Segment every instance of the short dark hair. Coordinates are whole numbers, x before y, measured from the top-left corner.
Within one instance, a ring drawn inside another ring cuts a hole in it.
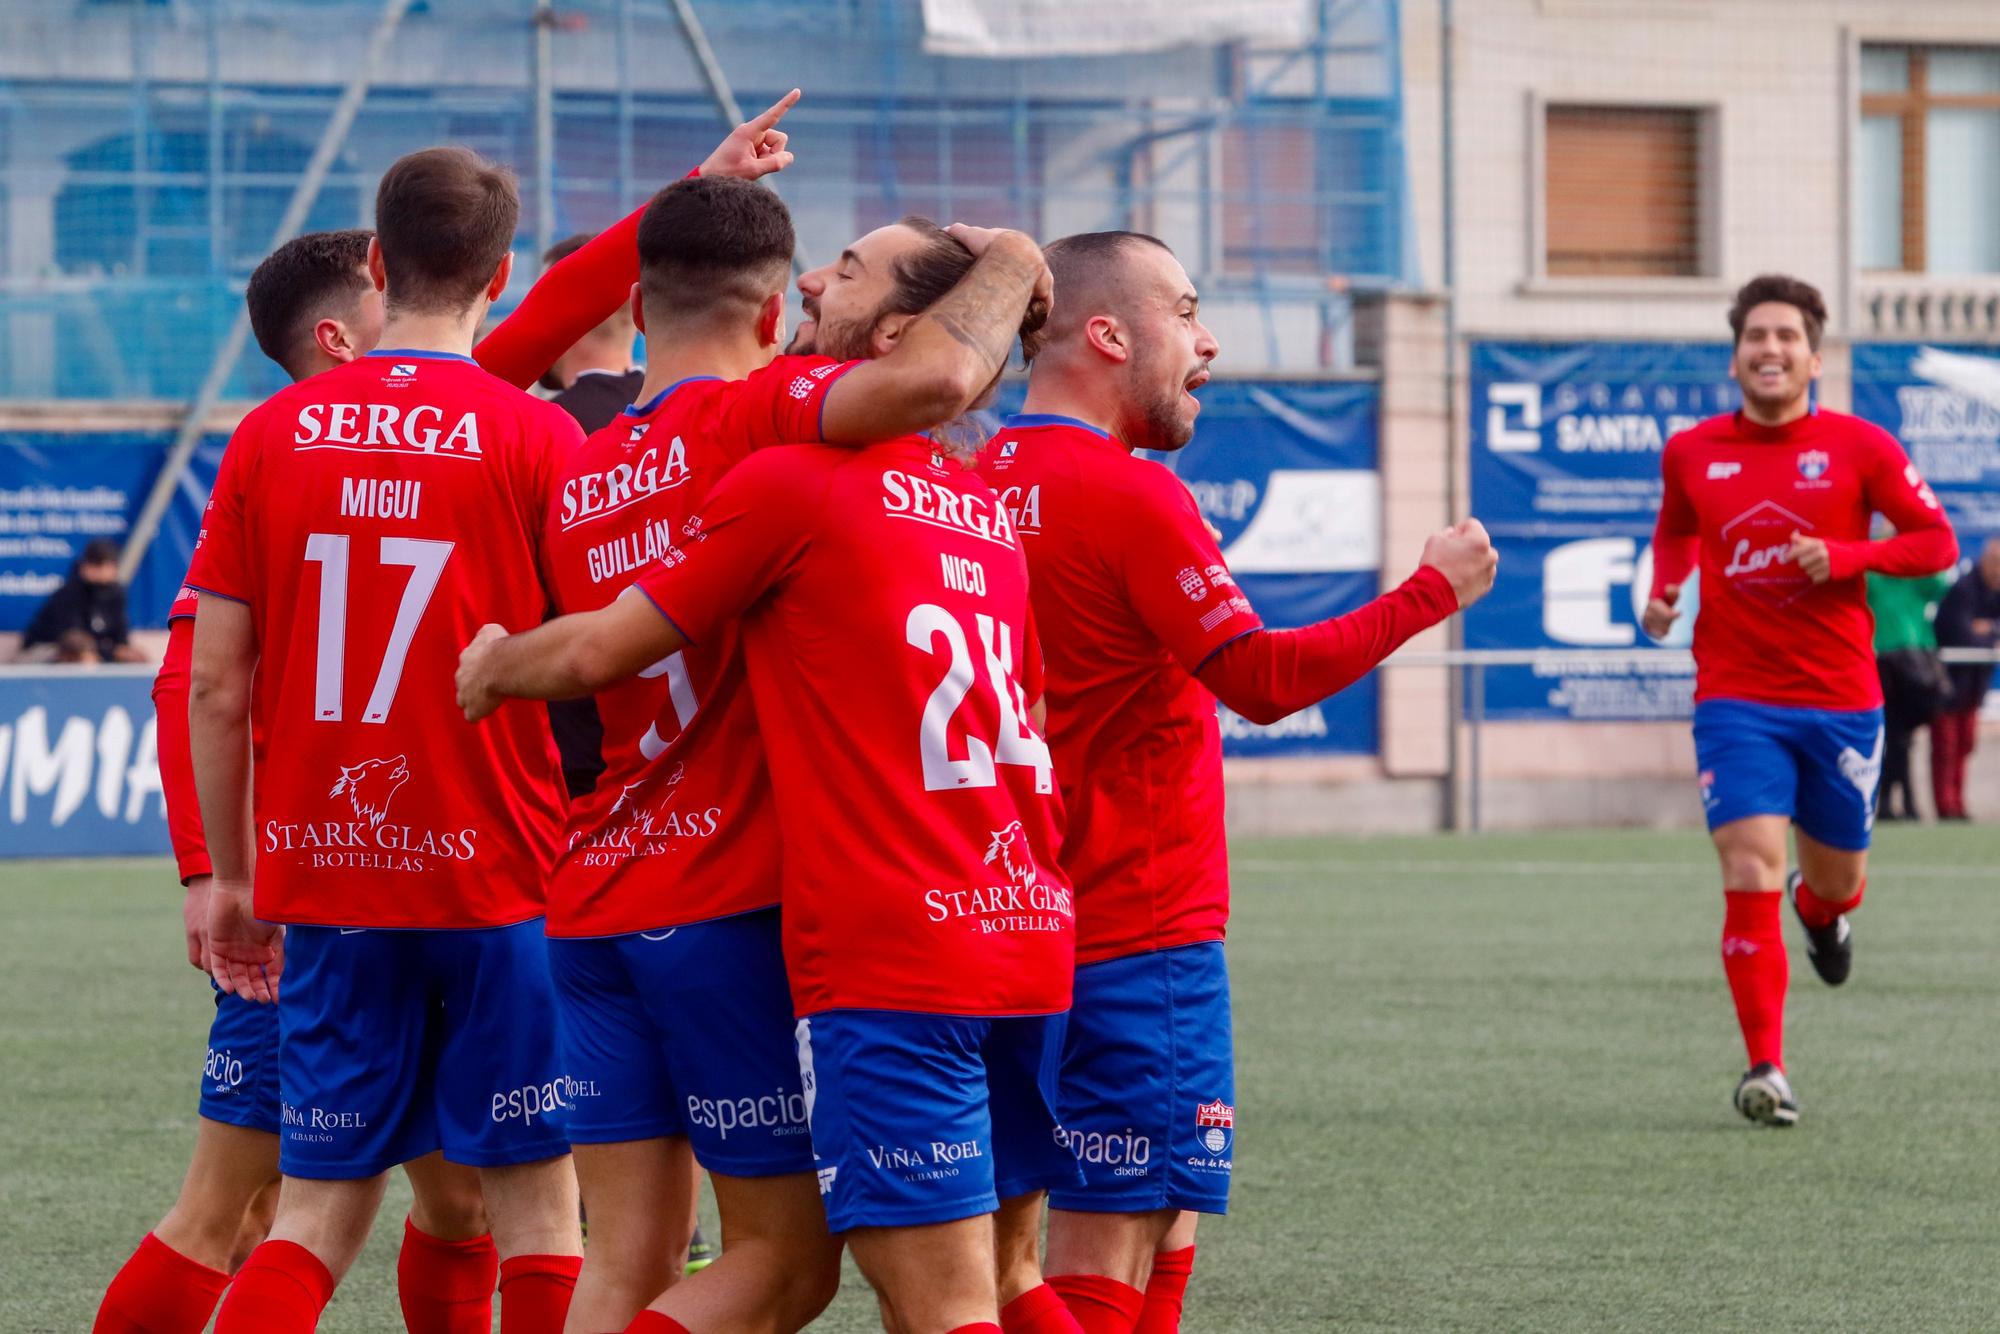
[[[79,561],[79,565],[98,565],[118,562],[121,553],[118,544],[106,538],[91,539],[85,546]]]
[[[513,173],[465,148],[452,146],[420,150],[399,159],[383,174],[376,197],[376,227],[387,277],[385,299],[391,307],[429,312],[456,312],[473,305],[510,249],[519,217],[518,191]]]
[[[1043,249],[1059,299],[1046,327],[1023,343],[1024,357],[1029,361],[1051,341],[1068,336],[1092,315],[1101,313],[1122,291],[1119,264],[1129,252],[1148,245],[1172,255],[1171,248],[1156,237],[1134,231],[1115,230],[1076,234],[1053,241]]]
[[[1752,279],[1737,291],[1729,311],[1728,319],[1735,341],[1740,343],[1750,310],[1759,304],[1774,303],[1789,304],[1799,310],[1810,347],[1817,351],[1828,317],[1825,302],[1818,289],[1804,281],[1783,274],[1763,274]]]
[[[309,365],[312,329],[321,318],[348,318],[369,284],[364,269],[372,231],[355,229],[302,234],[285,243],[263,260],[251,274],[245,296],[252,331],[262,352],[295,379],[302,378]]]
[[[796,241],[791,215],[783,201],[772,191],[739,178],[703,176],[674,182],[655,194],[641,218],[637,238],[642,296],[648,314],[666,320],[705,319],[727,306],[753,306],[785,288]]]
[[[595,234],[586,232],[576,234],[562,239],[549,246],[542,256],[542,266],[545,271],[577,251],[594,238]]]
[[[916,250],[899,258],[891,264],[892,290],[875,312],[870,325],[889,315],[918,315],[930,309],[968,274],[976,260],[966,247],[929,217],[912,214],[900,218],[897,224],[916,233],[924,243]],[[1026,348],[1048,319],[1048,309],[1032,301],[1017,332]]]

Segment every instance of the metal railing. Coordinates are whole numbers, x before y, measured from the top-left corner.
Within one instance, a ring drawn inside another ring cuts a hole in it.
[[[1498,667],[1534,667],[1556,676],[1568,664],[1587,664],[1598,668],[1622,665],[1681,669],[1691,678],[1695,662],[1690,650],[1658,648],[1610,649],[1476,649],[1398,652],[1385,661],[1383,668],[1420,667],[1453,669],[1461,672],[1459,697],[1465,701],[1463,719],[1453,718],[1448,724],[1454,734],[1449,750],[1451,787],[1463,793],[1462,827],[1470,833],[1483,828],[1484,730],[1487,724],[1487,670]],[[1939,650],[1946,665],[2000,665],[2000,649],[1951,648]],[[1574,720],[1636,723],[1685,721],[1680,718],[1645,718]],[[1462,773],[1455,732],[1461,720],[1467,729]]]

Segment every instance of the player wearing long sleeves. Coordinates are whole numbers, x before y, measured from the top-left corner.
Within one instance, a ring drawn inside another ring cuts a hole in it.
[[[112,1280],[96,1320],[100,1334],[191,1334],[205,1326],[228,1278],[269,1227],[278,1181],[277,1008],[218,991],[204,1069],[196,1149],[176,1204]],[[253,273],[245,298],[259,347],[297,382],[371,351],[380,336],[383,306],[366,268],[367,230],[304,234],[276,250]],[[487,1229],[476,1171],[431,1154],[405,1165],[415,1194],[398,1261],[398,1296],[411,1334],[462,1334],[487,1330],[498,1261]],[[623,303],[637,274],[637,210],[542,277],[505,321],[474,348],[473,358],[496,375],[524,388],[585,331]],[[169,611],[169,643],[153,687],[164,793],[178,869],[186,891],[183,913],[189,963],[204,970],[210,865],[195,788],[188,738],[188,688],[198,596],[184,584]],[[731,132],[694,174],[760,177],[791,161],[774,123],[797,94]]]
[[[1047,658],[1048,730],[1067,812],[1062,861],[1077,890],[1078,975],[1060,1075],[1065,1141],[1084,1171],[1084,1182],[1050,1192],[1048,1273],[1087,1331],[1174,1330],[1192,1261],[1196,1214],[1226,1212],[1236,1123],[1227,974],[1222,949],[1229,908],[1218,698],[1248,718],[1273,721],[1335,693],[1491,586],[1496,558],[1482,528],[1469,520],[1432,538],[1410,578],[1355,613],[1299,629],[1267,630],[1235,580],[1187,489],[1162,465],[1134,457],[1134,448],[1178,449],[1191,440],[1201,386],[1219,346],[1199,318],[1199,296],[1173,253],[1150,236],[1105,232],[1066,238],[1047,248],[1058,296],[1032,363],[1026,412],[1007,421],[984,453],[980,467],[1013,514],[1031,574],[1030,593]]]
[[[716,750],[732,714],[754,699],[780,848],[743,841],[756,810],[727,811],[735,841],[726,863],[706,854],[707,825],[680,849],[661,837],[638,858],[606,846],[628,868],[618,885],[579,865],[580,910],[618,912],[624,931],[660,915],[756,906],[779,850],[783,953],[798,1022],[793,1039],[814,1153],[804,1187],[825,1201],[825,1227],[844,1236],[899,1329],[987,1331],[1003,1306],[1062,1307],[1041,1283],[1035,1223],[1040,1190],[1076,1171],[1059,1142],[1047,1069],[1069,994],[1073,957],[1071,897],[1054,859],[1060,811],[1047,748],[1033,720],[1040,671],[1017,536],[992,491],[941,445],[906,432],[956,416],[995,379],[1044,267],[1027,237],[902,220],[859,239],[834,263],[799,278],[809,320],[793,350],[832,359],[782,362],[732,384],[681,383],[633,423],[684,441],[689,468],[723,466],[778,425],[853,441],[857,422],[880,433],[861,450],[793,447],[755,452],[713,483],[695,516],[661,534],[669,544],[628,595],[509,638],[487,629],[460,663],[460,700],[479,718],[504,694],[537,698],[604,687],[670,655],[688,669],[683,686],[644,681],[662,741],[689,740],[684,769],[630,755],[635,809],[656,830],[681,809],[682,789],[757,796],[741,742]],[[613,938],[554,942],[579,966],[651,973],[644,947]],[[674,1290],[628,1328],[658,1333],[701,1327]],[[691,873],[650,904],[631,893],[673,860]],[[770,1037],[747,1025],[734,1060],[762,1062]],[[732,920],[693,923],[709,954],[731,947],[721,930]],[[743,1152],[783,1161],[784,1141],[750,1132]],[[710,332],[707,356],[743,357],[738,336]],[[897,367],[944,370],[917,378],[915,395],[896,391]],[[743,685],[727,681],[739,620]],[[695,1116],[689,1129],[719,1152],[728,1148]],[[689,1299],[736,1251],[685,1285]],[[728,1068],[711,1055],[680,1066]]]
[[[1786,885],[1786,829],[1794,827],[1798,862],[1790,897],[1807,934],[1810,959],[1824,982],[1838,986],[1852,967],[1851,913],[1861,903],[1882,757],[1883,719],[1864,575],[1922,576],[1950,567],[1957,545],[1940,505],[1891,435],[1857,418],[1814,408],[1812,396],[1826,311],[1819,292],[1797,279],[1766,274],[1740,289],[1728,317],[1735,340],[1730,372],[1743,391],[1742,410],[1703,422],[1669,440],[1662,457],[1664,493],[1655,535],[1653,588],[1643,621],[1657,639],[1673,624],[1679,589],[1698,564],[1702,599],[1693,641],[1696,677],[1694,733],[1703,805],[1722,871],[1726,904],[1721,951],[1750,1066],[1733,1096],[1736,1108],[1753,1122],[1794,1125],[1799,1109],[1783,1068],[1783,1013],[1788,974],[1778,894]],[[1879,542],[1868,537],[1873,513],[1886,515],[1896,534]]]

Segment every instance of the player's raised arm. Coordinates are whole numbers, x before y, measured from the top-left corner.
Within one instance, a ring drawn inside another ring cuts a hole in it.
[[[626,303],[639,276],[638,232],[644,204],[547,270],[506,319],[473,349],[474,357],[486,371],[522,389],[532,385],[562,354]],[[801,95],[796,88],[758,116],[734,128],[693,174],[754,180],[790,167],[795,156],[787,150],[788,136],[775,127]]]
[[[686,646],[686,638],[642,595],[633,591],[598,610],[558,617],[521,634],[508,634],[504,627],[488,624],[462,652],[456,678],[458,701],[468,720],[476,722],[491,714],[506,698],[559,699],[585,695],[633,675]]]
[[[1230,641],[1198,668],[1197,677],[1230,709],[1257,725],[1274,723],[1340,691],[1369,672],[1415,635],[1482,598],[1494,583],[1498,557],[1482,524],[1469,518],[1427,539],[1418,571],[1400,585],[1350,613],[1296,629],[1256,629]]]
[[[827,393],[821,425],[822,438],[830,443],[864,443],[922,431],[954,419],[969,409],[1002,372],[1015,339],[1039,326],[1052,294],[1052,281],[1038,245],[1023,233],[958,226],[949,229],[949,236],[976,258],[957,284],[926,311],[887,332],[879,322],[873,336],[893,339],[893,346],[846,374]],[[845,269],[866,262],[852,249],[836,265],[830,281],[846,281]],[[827,350],[826,330],[820,330],[820,348]]]

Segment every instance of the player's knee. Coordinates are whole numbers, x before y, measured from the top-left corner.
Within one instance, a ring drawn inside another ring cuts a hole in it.
[[[1720,858],[1725,887],[1732,889],[1775,889],[1781,886],[1783,876],[1782,861],[1774,861],[1757,849],[1739,847],[1722,849]]]
[[[810,1325],[836,1298],[840,1284],[839,1250],[833,1250],[807,1263],[799,1257],[790,1257],[794,1263],[780,1265],[773,1300],[774,1326],[780,1330],[795,1331]]]
[[[428,1182],[413,1191],[410,1220],[417,1229],[427,1235],[446,1240],[467,1240],[486,1234],[489,1229],[483,1196],[475,1176],[471,1181]]]

